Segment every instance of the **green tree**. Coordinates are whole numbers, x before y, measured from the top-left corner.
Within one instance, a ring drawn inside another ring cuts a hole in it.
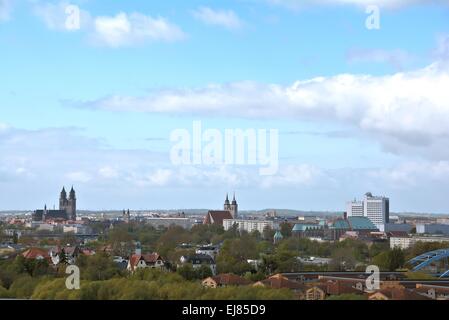
[[[332,254],[332,259],[329,267],[333,271],[347,271],[351,270],[355,267],[356,261],[355,257],[354,256],[354,252],[351,248],[347,247],[339,247],[341,248],[336,248]]]
[[[402,250],[398,248],[382,252],[373,258],[373,264],[378,266],[381,270],[388,271],[394,271],[399,268],[404,267],[403,266],[405,262],[405,258],[404,254]]]
[[[77,264],[80,269],[80,273],[83,280],[84,279],[93,281],[100,280],[107,280],[112,278],[116,276],[120,276],[121,272],[118,267],[116,263],[109,256],[104,253],[98,253],[93,256],[85,256],[81,255],[77,260]]]
[[[274,236],[275,232],[273,229],[268,226],[266,226],[263,230],[262,236],[264,240],[271,241],[272,241]]]
[[[343,294],[339,295],[333,295],[327,298],[327,300],[367,300],[367,299],[364,295],[358,294]]]
[[[284,222],[280,224],[280,229],[281,233],[285,239],[286,238],[291,237],[292,233],[292,227],[293,227],[290,223],[286,222]]]
[[[16,244],[18,243],[19,239],[17,232],[14,231],[13,236],[13,243]]]
[[[208,277],[214,276],[213,275],[211,268],[207,265],[201,265],[200,268],[197,269],[195,273],[196,273],[196,279],[202,280]]]
[[[194,280],[196,277],[196,273],[191,264],[187,263],[185,264],[184,264],[177,269],[177,273],[182,276],[185,280]]]

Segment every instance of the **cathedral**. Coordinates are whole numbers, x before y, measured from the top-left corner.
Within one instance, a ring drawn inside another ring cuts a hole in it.
[[[235,192],[233,198],[232,202],[229,201],[228,194],[226,195],[226,199],[224,205],[224,210],[230,212],[234,220],[238,218],[238,205],[235,198]]]
[[[76,195],[75,191],[72,185],[68,198],[64,186],[61,192],[59,202],[59,210],[48,210],[46,204],[43,210],[37,210],[33,213],[32,217],[33,221],[44,221],[54,219],[60,219],[76,221]]]
[[[223,225],[223,220],[228,219],[232,220],[238,218],[238,205],[234,195],[232,202],[229,201],[229,198],[227,193],[226,198],[224,205],[224,210],[209,210],[203,221],[203,224],[214,224]]]

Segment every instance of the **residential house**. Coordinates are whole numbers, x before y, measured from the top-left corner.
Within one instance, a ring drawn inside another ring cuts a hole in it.
[[[449,286],[436,285],[426,284],[416,284],[416,287],[415,291],[431,299],[436,300],[449,300]]]
[[[216,275],[216,265],[215,261],[210,255],[204,254],[197,254],[193,255],[187,256],[182,256],[180,259],[181,264],[187,264],[187,263],[191,264],[194,269],[198,269],[199,268],[203,265],[209,266],[211,270],[213,275]]]
[[[370,300],[430,300],[432,299],[415,291],[412,289],[408,289],[404,287],[387,287],[377,291],[369,295],[368,298]]]
[[[25,259],[40,260],[46,260],[50,262],[50,258],[51,259],[49,254],[46,250],[38,248],[30,248],[22,253],[22,255]]]
[[[207,246],[202,246],[197,248],[195,252],[197,254],[203,254],[208,255],[215,259],[219,251],[219,247],[217,246],[209,245]]]
[[[76,246],[67,246],[63,247],[59,246],[57,246],[50,249],[49,254],[51,258],[54,265],[56,265],[60,263],[61,256],[65,256],[65,262],[69,264],[74,264],[81,253],[80,247]]]
[[[133,254],[128,261],[127,270],[133,272],[138,269],[141,268],[154,268],[161,269],[165,268],[165,260],[157,253],[153,253],[149,254]]]
[[[237,275],[233,274],[219,274],[219,275],[207,278],[202,281],[202,284],[204,287],[213,288],[229,286],[239,286],[248,285],[252,283],[251,281]]]
[[[305,295],[305,299],[308,300],[323,300],[327,297],[326,296],[325,286],[318,284],[319,285],[314,285],[306,289]]]
[[[258,281],[252,285],[256,287],[258,286],[267,287],[275,289],[282,289],[284,288],[293,290],[296,294],[299,299],[303,299],[305,294],[306,286],[296,281],[290,280],[286,277],[281,274],[276,274],[264,280]]]

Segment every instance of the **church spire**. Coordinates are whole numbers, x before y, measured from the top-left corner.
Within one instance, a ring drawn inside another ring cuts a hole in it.
[[[72,187],[70,191],[70,197],[69,195],[70,199],[74,200],[75,198],[75,191],[73,187],[73,184]]]
[[[229,200],[228,193],[226,193],[226,197],[225,204],[229,204],[230,203]]]
[[[64,186],[61,192],[61,197],[59,198],[63,199],[66,199],[67,195],[65,188]]]

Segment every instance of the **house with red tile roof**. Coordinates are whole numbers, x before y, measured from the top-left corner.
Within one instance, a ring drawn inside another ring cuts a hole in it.
[[[431,298],[417,292],[412,289],[410,289],[403,287],[389,287],[377,291],[369,295],[368,298],[370,300],[431,300]]]
[[[239,286],[248,285],[252,283],[251,281],[244,278],[240,276],[233,274],[219,274],[219,275],[207,278],[202,281],[202,284],[204,287],[213,288],[229,286]]]
[[[22,255],[25,259],[40,260],[45,260],[43,259],[50,261],[50,255],[46,250],[38,248],[30,248],[22,253]]]
[[[130,258],[128,262],[127,270],[131,272],[133,272],[138,269],[141,268],[159,268],[161,269],[165,267],[165,260],[157,253],[153,253],[149,254],[133,254]]]
[[[304,285],[298,282],[289,279],[281,274],[276,274],[264,280],[259,281],[252,285],[255,286],[259,286],[268,287],[276,289],[289,288],[287,289],[297,290],[301,290],[306,289]]]
[[[434,300],[449,300],[449,286],[444,285],[426,284],[416,284],[416,288],[415,291],[425,296]]]

